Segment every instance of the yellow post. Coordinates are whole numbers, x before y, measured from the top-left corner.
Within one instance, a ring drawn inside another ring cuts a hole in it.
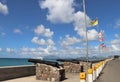
[[[86,80],[86,73],[85,72],[81,72],[80,75],[80,82],[85,82]]]
[[[92,74],[93,72],[93,70],[92,69],[88,69],[88,74]]]
[[[94,71],[96,71],[98,67],[96,64],[94,67]]]
[[[93,82],[93,71],[90,67],[90,69],[88,69],[88,74],[87,78],[88,82]]]

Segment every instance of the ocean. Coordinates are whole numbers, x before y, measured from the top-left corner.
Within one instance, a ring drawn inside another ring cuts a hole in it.
[[[28,59],[22,58],[24,59],[20,58],[0,58],[0,67],[7,66],[14,66],[27,65],[34,65],[34,63],[30,62],[28,62]],[[56,61],[56,59],[47,58],[43,60],[52,61]],[[62,64],[62,62],[57,62],[60,64]]]
[[[33,65],[33,63],[29,62],[28,63],[28,59],[24,59],[20,58],[22,59],[16,58],[0,58],[0,67],[7,66],[14,66],[27,65]]]
[[[14,66],[27,65],[34,65],[34,63],[30,62],[28,62],[28,59],[22,58],[0,58],[0,67],[7,66]],[[45,60],[50,61],[56,61],[56,60],[57,59],[45,58]],[[92,58],[89,60],[95,60],[93,61],[97,60],[101,60],[96,58]],[[59,64],[62,64],[64,62],[59,62],[57,61]]]

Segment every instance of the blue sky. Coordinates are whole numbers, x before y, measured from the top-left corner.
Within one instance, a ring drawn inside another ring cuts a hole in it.
[[[42,56],[53,55],[61,57],[78,57],[85,56],[85,39],[84,20],[84,16],[82,0],[0,0],[0,57],[16,57],[20,58],[20,57],[24,58],[29,57],[38,57]],[[120,51],[120,14],[120,10],[119,12],[120,7],[119,5],[120,1],[119,0],[113,1],[115,0],[105,0],[107,1],[101,0],[86,0],[86,13],[87,23],[94,19],[98,18],[99,22],[98,26],[93,27],[89,27],[89,25],[87,25],[88,36],[89,42],[89,56],[107,56],[111,55],[111,52],[117,55]],[[104,42],[98,42],[98,34],[100,30],[104,30],[104,38],[105,38]],[[108,48],[107,52],[101,48],[101,50],[99,53],[98,47],[101,43],[105,43],[105,44]]]

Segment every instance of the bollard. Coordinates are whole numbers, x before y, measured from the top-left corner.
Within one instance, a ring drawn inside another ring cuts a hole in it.
[[[104,63],[103,66],[105,66],[106,62],[104,61],[102,62]]]
[[[94,65],[93,70],[93,82],[96,78],[96,70]]]
[[[80,77],[80,82],[86,82],[86,72],[85,74],[83,66],[81,66]]]
[[[102,68],[104,68],[104,61],[102,61]]]
[[[99,68],[98,70],[99,66],[97,63],[96,68],[96,79],[99,75]]]
[[[80,82],[86,82],[86,73],[85,72],[81,72],[80,75]]]
[[[90,68],[92,68],[92,63],[90,63]]]
[[[80,72],[84,72],[84,68],[85,67],[81,66]]]
[[[100,62],[100,72],[102,72],[103,66],[103,62]]]
[[[98,70],[98,65],[96,65],[95,64],[93,73],[94,75],[93,80],[95,80],[98,76],[98,72],[97,68]]]
[[[102,70],[104,67],[104,61],[102,61]]]
[[[93,82],[93,70],[92,69],[88,69],[88,76],[87,81],[89,82]]]
[[[100,66],[101,66],[99,62],[98,65],[98,77],[101,71],[100,70]]]
[[[104,67],[105,61],[101,61],[103,62],[100,62],[93,67],[93,82],[97,77],[98,79],[98,77],[103,69]]]

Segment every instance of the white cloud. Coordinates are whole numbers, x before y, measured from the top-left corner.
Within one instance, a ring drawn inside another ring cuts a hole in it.
[[[7,5],[3,4],[0,2],[0,13],[4,14],[5,15],[9,14],[8,13],[8,9]]]
[[[29,51],[29,49],[25,47],[24,47],[20,49],[24,52],[25,52]]]
[[[76,44],[81,42],[81,40],[75,37],[71,37],[68,35],[66,35],[65,38],[61,39],[60,44],[62,47],[68,47]]]
[[[73,7],[74,3],[74,0],[45,0],[41,2],[40,0],[39,4],[42,9],[46,9],[47,8],[48,9],[47,18],[48,20],[54,23],[71,23],[69,22],[73,21],[73,15],[74,11],[75,11]]]
[[[114,28],[120,28],[120,19],[116,21]]]
[[[7,34],[5,32],[1,32],[0,34],[1,36],[5,36]]]
[[[73,23],[74,27],[74,30],[78,33],[76,34],[80,35],[84,40],[86,36],[85,35],[84,19],[84,12],[80,11],[75,12],[74,4],[75,6],[74,0],[55,0],[49,1],[51,0],[44,0],[46,1],[39,2],[41,8],[43,9],[47,8],[48,10],[47,18],[50,22],[55,23]],[[93,40],[97,39],[98,32],[94,29],[95,30],[89,30],[88,33],[88,38],[89,40]],[[89,16],[86,15],[86,16],[87,27],[91,27],[89,25],[90,20]]]
[[[84,13],[81,11],[77,11],[76,13],[74,7],[73,9],[74,1],[75,0],[45,0],[41,2],[39,2],[39,3],[42,9],[48,9],[47,18],[50,22],[55,23],[72,23],[74,27],[74,29],[77,33],[79,35],[83,38],[81,39],[81,38],[79,39],[76,37],[75,36],[71,37],[68,35],[65,36],[65,38],[61,38],[60,43],[61,46],[64,47],[70,47],[66,49],[63,48],[58,50],[55,46],[56,45],[54,41],[53,42],[52,38],[53,34],[55,33],[48,28],[44,28],[46,27],[43,25],[39,25],[35,30],[34,28],[34,33],[38,36],[34,36],[31,41],[40,46],[37,48],[28,48],[24,47],[22,48],[20,53],[28,55],[28,54],[32,54],[39,57],[39,56],[44,55],[51,55],[66,56],[74,57],[81,56],[85,56],[86,53],[84,48],[80,47],[78,47],[78,45],[82,40],[83,39],[85,39],[85,35],[84,20]],[[93,40],[97,39],[98,32],[94,29],[90,30],[88,30],[88,38],[89,40]],[[87,27],[89,27],[89,24],[88,24],[90,20],[89,16],[86,15],[87,21]],[[93,48],[94,52],[98,52],[96,48]],[[9,48],[8,51],[10,51]],[[41,37],[42,35],[42,39]]]
[[[82,37],[83,37],[84,40],[86,37],[86,32],[84,24],[85,24],[84,21],[84,13],[80,11],[79,11],[75,13],[74,16],[74,30],[77,31],[78,34]],[[88,30],[87,34],[88,32],[88,40],[96,40],[98,35],[98,32],[94,29],[90,30]],[[90,18],[86,15],[86,19],[87,27],[89,27]]]
[[[83,55],[84,51],[81,49],[73,48],[75,49],[62,50],[58,50],[53,46],[50,45],[45,48],[40,47],[36,48],[27,48],[23,47],[19,53],[20,54],[25,56],[28,55],[34,55],[34,57],[37,57],[51,55],[58,55],[56,56],[61,57],[70,56],[71,58],[74,57],[79,56]],[[76,55],[77,56],[75,56],[75,55]]]
[[[115,39],[110,42],[113,44],[120,44],[120,39]]]
[[[120,36],[117,34],[115,34],[116,39],[117,38],[120,38]]]
[[[82,51],[81,53],[81,49],[78,49],[74,48],[74,49],[62,50],[61,49],[60,53],[66,55],[70,55],[72,57],[73,54],[74,56],[77,55],[81,55]]]
[[[88,40],[96,40],[98,37],[98,32],[94,29],[90,30],[88,30]]]
[[[44,49],[44,51],[46,54],[52,54],[52,55],[55,54],[54,51],[56,51],[57,50],[56,47],[52,45],[48,45],[47,48]],[[53,53],[53,54],[52,54]]]
[[[54,55],[50,52],[53,52],[57,49],[53,46],[50,45],[45,48],[40,47],[36,48],[29,48],[25,47],[21,48],[21,52],[20,50],[19,54],[26,55],[34,55],[34,57],[44,56],[49,55]]]
[[[74,18],[74,22],[75,30],[78,30],[80,28],[86,29],[84,27],[84,12],[80,11],[79,11],[73,14]],[[89,16],[86,15],[87,28],[88,26],[89,28],[89,24],[90,20]]]
[[[115,34],[116,39],[115,39],[111,41],[111,45],[112,49],[116,51],[120,51],[120,36],[117,34]]]
[[[44,27],[43,25],[39,25],[35,30],[34,28],[34,33],[38,36],[33,37],[33,39],[31,41],[36,44],[40,46],[42,48],[39,48],[38,52],[39,50],[42,51],[38,53],[41,54],[39,53],[44,54],[51,54],[49,53],[53,50],[56,50],[55,44],[53,40],[52,41],[52,37],[54,33],[54,32],[49,29]],[[42,35],[43,38],[41,38]]]
[[[46,43],[44,39],[40,39],[37,37],[33,37],[32,42],[39,45],[46,45]]]
[[[48,39],[47,42],[48,45],[55,45],[54,41],[52,39]]]
[[[120,47],[116,45],[111,45],[114,50],[116,51],[120,51]]]
[[[19,29],[15,29],[12,31],[16,34],[22,34],[22,31]]]
[[[6,48],[6,51],[9,52],[12,50],[10,48]]]
[[[41,46],[37,48],[32,48],[24,47],[20,49],[17,50],[12,48],[6,48],[6,51],[9,53],[16,53],[13,55],[17,55],[16,54],[21,56],[24,57],[34,57],[35,58],[43,56],[51,55],[55,55],[62,58],[72,58],[83,57],[84,56],[85,58],[86,54],[85,49],[86,51],[86,49],[78,47],[71,48],[67,49],[62,49],[60,50],[56,49],[56,47],[52,45],[47,46],[46,48],[42,48]],[[96,56],[94,55],[98,56],[98,48],[93,47],[88,49],[91,51],[89,52],[90,56]],[[104,56],[103,54],[102,56]]]
[[[21,48],[21,51],[24,52],[36,52],[37,51],[36,48],[30,48],[25,47]]]
[[[17,52],[17,50],[13,48],[6,48],[6,52],[15,52],[13,53]]]
[[[39,37],[33,37],[33,39],[31,41],[36,44],[39,45],[44,46],[55,45],[54,41],[51,39],[46,39],[48,40],[43,39],[39,39]]]
[[[46,43],[44,39],[39,39],[41,40],[38,40],[40,45],[45,45]]]
[[[37,28],[33,31],[38,35],[42,35],[40,36],[48,37],[48,38],[53,36],[54,32],[49,29],[47,29],[42,25],[41,25],[37,26]]]
[[[0,53],[2,50],[2,48],[0,48]]]

